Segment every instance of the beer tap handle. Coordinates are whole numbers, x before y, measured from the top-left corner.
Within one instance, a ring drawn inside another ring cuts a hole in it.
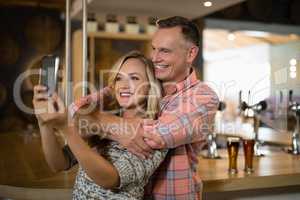
[[[239,94],[239,105],[241,105],[242,101],[242,91],[240,89]]]
[[[250,93],[250,89],[248,92],[248,100],[247,104],[250,105],[250,96],[251,98]]]
[[[220,101],[218,105],[218,111],[224,111],[226,107],[226,103],[224,101]]]
[[[292,95],[293,97],[293,90],[289,90],[289,103],[292,103],[293,102],[292,98],[293,99]]]

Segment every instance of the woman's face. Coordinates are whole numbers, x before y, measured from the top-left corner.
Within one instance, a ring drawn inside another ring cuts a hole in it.
[[[130,58],[125,61],[122,66],[116,77],[115,84],[115,95],[118,102],[120,106],[127,109],[131,108],[135,108],[139,105],[143,104],[146,101],[149,89],[149,84],[148,79],[146,73],[146,68],[144,64],[139,60],[135,58]]]

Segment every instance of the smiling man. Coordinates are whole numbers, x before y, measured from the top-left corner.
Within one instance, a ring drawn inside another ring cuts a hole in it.
[[[149,183],[145,199],[182,199],[189,200],[201,198],[201,182],[196,172],[197,166],[197,157],[199,152],[205,143],[206,136],[212,126],[214,117],[217,107],[218,99],[215,93],[205,84],[198,80],[192,65],[199,51],[199,33],[196,25],[190,21],[182,17],[173,17],[157,21],[158,29],[152,40],[152,52],[151,56],[155,67],[155,76],[162,81],[163,87],[164,97],[161,102],[161,114],[155,124],[149,129],[152,133],[144,134],[144,136],[149,135],[153,138],[157,135],[161,136],[163,141],[161,146],[156,146],[158,148],[170,148],[167,157],[153,176],[152,182]]]

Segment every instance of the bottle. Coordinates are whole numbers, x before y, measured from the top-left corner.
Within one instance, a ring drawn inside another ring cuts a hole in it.
[[[153,34],[157,29],[156,23],[157,19],[156,17],[149,17],[148,19],[148,23],[146,27],[146,32],[149,34]]]
[[[98,24],[96,20],[95,15],[94,13],[88,13],[87,29],[87,32],[97,32],[98,30]]]
[[[105,31],[107,32],[114,33],[118,33],[119,31],[119,24],[117,20],[117,16],[113,14],[109,14],[106,16]]]
[[[139,24],[138,24],[135,16],[128,16],[127,18],[127,22],[125,26],[125,32],[127,33],[134,34],[138,34],[139,32]]]

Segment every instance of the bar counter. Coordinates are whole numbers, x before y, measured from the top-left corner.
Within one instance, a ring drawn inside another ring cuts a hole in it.
[[[243,171],[244,163],[244,158],[242,149],[239,150],[238,163],[238,173],[233,175],[228,173],[228,161],[227,150],[219,150],[222,159],[207,159],[200,157],[199,160],[199,169],[198,167],[199,174],[204,184],[204,192],[216,192],[233,191],[255,189],[270,188],[300,185],[300,156],[291,155],[281,151],[276,152],[267,150],[263,151],[266,156],[260,157],[254,157],[254,171],[252,174],[248,174]]]
[[[65,199],[70,197],[77,169],[74,168],[67,172],[62,172],[55,174],[50,171],[45,162],[40,144],[40,138],[37,136],[33,137],[19,133],[0,134],[0,154],[1,158],[0,165],[0,197],[5,197],[27,199],[40,199],[42,194],[42,199]],[[233,199],[228,196],[228,198],[224,198],[223,193],[233,192],[239,195],[239,191],[254,191],[259,194],[259,190],[268,189],[274,190],[275,188],[290,187],[296,187],[300,192],[300,156],[291,155],[281,151],[281,147],[272,148],[264,149],[265,157],[254,158],[254,173],[249,175],[244,173],[243,169],[244,165],[242,148],[240,149],[238,159],[238,166],[239,172],[235,175],[229,175],[227,172],[228,164],[227,153],[226,149],[219,150],[222,159],[205,159],[199,156],[199,174],[203,182],[204,199],[218,199],[216,195],[220,194],[220,199]]]

